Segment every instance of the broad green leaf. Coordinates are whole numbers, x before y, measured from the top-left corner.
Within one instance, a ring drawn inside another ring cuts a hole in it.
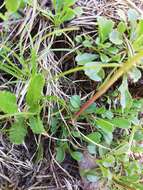
[[[106,158],[102,160],[104,161],[102,162],[103,166],[108,168],[109,167],[113,167],[115,163],[115,159],[114,156],[110,155]]]
[[[118,62],[119,63],[121,59],[121,55],[119,54],[115,54],[117,55],[112,56],[111,61],[114,62]]]
[[[77,0],[63,0],[64,6],[69,7],[75,4]]]
[[[64,161],[65,157],[65,151],[63,147],[57,147],[56,150],[56,160],[60,163]]]
[[[63,6],[63,0],[53,0],[53,5],[55,9],[55,12],[58,13],[60,12]]]
[[[118,32],[120,33],[124,33],[126,31],[127,27],[125,23],[124,22],[120,22],[117,27]]]
[[[85,111],[84,113],[91,114],[92,113],[96,113],[97,107],[96,108],[96,103],[94,103],[88,107]]]
[[[72,20],[76,15],[73,9],[69,8],[65,10],[65,14],[62,16],[61,21],[62,22]]]
[[[114,116],[112,111],[110,110],[106,110],[106,112],[102,114],[102,118],[112,119]]]
[[[109,168],[106,168],[102,166],[100,166],[100,168],[102,172],[103,177],[108,179],[110,182],[112,179],[113,174],[111,172]]]
[[[143,19],[141,19],[137,25],[136,29],[135,27],[134,37],[132,41],[133,41],[133,47],[135,50],[139,50],[143,48]]]
[[[27,130],[24,124],[24,120],[20,118],[13,124],[12,125],[9,131],[9,138],[11,142],[18,145],[23,143],[24,141],[24,139],[27,133]]]
[[[110,47],[109,46],[108,51],[109,53],[117,55],[117,54],[119,51],[120,50],[116,47],[112,47],[114,46]]]
[[[140,38],[143,34],[143,19],[141,19],[138,24],[137,26],[136,33],[138,38]]]
[[[100,53],[100,58],[103,64],[104,63],[108,63],[110,60],[110,59],[106,54]]]
[[[111,121],[114,126],[118,128],[127,129],[129,129],[131,126],[131,124],[128,120],[121,117],[116,117],[111,120]]]
[[[143,141],[143,131],[139,130],[141,131],[136,131],[134,136],[134,140],[139,141]]]
[[[29,83],[27,94],[26,97],[26,101],[29,106],[32,107],[37,106],[42,97],[43,88],[45,83],[44,75],[40,74],[37,74],[33,76],[32,77],[30,81],[30,85]]]
[[[95,175],[87,174],[86,178],[89,179],[87,180],[93,183],[98,182],[100,178],[100,177]]]
[[[128,21],[132,22],[137,21],[138,18],[139,20],[140,15],[138,13],[135,9],[129,9],[127,13],[128,17]]]
[[[77,109],[80,108],[81,102],[80,96],[76,95],[74,95],[70,98],[70,102],[73,108]]]
[[[129,75],[130,77],[133,81],[135,84],[142,76],[141,71],[135,67],[133,69],[129,71]]]
[[[81,35],[77,35],[75,38],[75,40],[77,43],[81,43],[82,41],[82,36]]]
[[[81,152],[75,151],[71,151],[70,153],[73,159],[78,160],[76,161],[81,161],[83,158],[83,154]]]
[[[31,1],[29,0],[21,0],[21,2],[19,8],[24,8],[26,4],[27,3]]]
[[[95,81],[101,81],[102,79],[100,76],[99,72],[100,72],[102,68],[101,69],[101,65],[97,62],[88,62],[90,63],[86,63],[84,69],[86,75],[91,79]]]
[[[96,145],[92,144],[89,144],[87,147],[89,153],[92,154],[96,154]]]
[[[94,61],[97,57],[97,55],[96,54],[86,53],[82,53],[84,54],[80,54],[76,56],[76,60],[78,65],[83,65],[89,62],[90,62]]]
[[[33,132],[33,133],[37,134],[41,134],[45,132],[45,130],[41,119],[39,118],[41,117],[33,117],[35,116],[29,118],[29,125],[31,129]]]
[[[5,4],[6,8],[9,12],[16,12],[18,10],[21,3],[21,0],[5,0]]]
[[[120,103],[122,107],[123,111],[125,108],[129,109],[132,105],[132,101],[133,103],[132,97],[128,89],[128,87],[127,78],[123,78],[123,81],[120,87],[119,86],[120,95],[121,93],[120,99]]]
[[[113,30],[110,34],[109,37],[110,41],[114,44],[117,45],[121,45],[123,42],[122,36],[121,33],[120,34],[117,30]]]
[[[12,114],[18,112],[18,107],[16,101],[16,96],[13,94],[7,91],[0,91],[0,110],[5,113]]]
[[[97,143],[100,143],[102,135],[98,132],[93,132],[89,134],[88,133],[87,138],[88,138],[93,141]]]
[[[71,131],[71,133],[74,137],[79,138],[81,137],[81,134],[77,131],[73,131],[75,130]]]
[[[88,39],[87,39],[82,42],[83,46],[87,48],[91,48],[93,45],[92,46],[93,43],[94,42]]]
[[[84,10],[80,7],[76,7],[74,10],[75,14],[78,16],[82,15],[83,11]]]
[[[113,138],[113,134],[111,132],[107,132],[109,133],[103,131],[102,134],[106,143],[109,145],[111,145]]]
[[[101,16],[97,18],[97,20],[99,28],[99,34],[101,42],[102,43],[104,43],[107,38],[108,40],[109,35],[111,32],[113,28],[114,24],[112,20],[109,20],[104,17],[101,17]]]
[[[96,125],[102,129],[105,133],[112,133],[114,129],[114,127],[112,123],[106,120],[102,119],[97,119],[96,121]]]

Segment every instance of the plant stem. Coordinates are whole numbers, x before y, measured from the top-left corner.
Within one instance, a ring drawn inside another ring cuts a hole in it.
[[[143,51],[140,51],[139,53],[127,61],[128,62],[123,63],[123,66],[118,69],[111,77],[109,80],[108,80],[102,85],[101,86],[95,95],[85,103],[77,113],[75,113],[73,120],[72,118],[72,123],[74,123],[81,114],[92,104],[108,90],[121,76],[129,71],[132,67],[136,66],[137,62],[141,61],[140,60],[143,56]]]

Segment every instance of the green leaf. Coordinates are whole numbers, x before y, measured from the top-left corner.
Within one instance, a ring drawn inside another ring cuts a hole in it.
[[[102,129],[105,133],[112,133],[114,129],[114,127],[112,123],[106,120],[102,119],[97,119],[96,121],[96,125]]]
[[[133,22],[134,22],[138,20],[140,16],[136,10],[134,9],[129,9],[127,13],[128,17],[128,21]]]
[[[120,99],[120,103],[122,107],[123,111],[125,108],[129,109],[132,105],[132,101],[133,103],[132,97],[128,89],[128,87],[127,78],[125,77],[124,76],[123,81],[120,87],[119,86],[120,95],[121,93]]]
[[[89,153],[92,154],[96,154],[96,146],[93,144],[89,144],[87,147]]]
[[[100,178],[99,176],[87,174],[87,176],[86,176],[88,180],[89,181],[93,183],[98,182]]]
[[[33,133],[37,134],[41,134],[45,132],[45,130],[41,119],[39,118],[41,117],[33,117],[35,116],[29,118],[29,125],[33,132]]]
[[[117,55],[117,54],[119,51],[120,50],[116,47],[112,47],[114,46],[110,47],[109,46],[108,51],[109,53]]]
[[[75,95],[70,98],[70,102],[73,108],[77,109],[80,108],[81,102],[80,96],[76,95]]]
[[[12,114],[18,112],[18,107],[16,101],[16,96],[13,94],[7,91],[0,91],[0,110],[4,112],[5,113]]]
[[[62,19],[61,17],[62,22],[72,20],[75,16],[76,15],[73,9],[69,8],[68,7],[65,11],[65,13],[62,17]]]
[[[109,168],[106,168],[102,166],[100,166],[100,168],[102,172],[103,177],[108,179],[110,182],[112,179],[113,174],[111,172]]]
[[[108,40],[109,35],[111,32],[113,28],[114,24],[112,20],[109,20],[104,17],[101,17],[101,16],[97,18],[97,20],[99,28],[99,32],[101,43],[104,43],[107,38]]]
[[[53,0],[53,5],[56,13],[60,12],[63,6],[63,0]]]
[[[84,10],[80,7],[76,7],[74,10],[74,11],[77,16],[82,15],[83,11]]]
[[[83,154],[81,152],[75,151],[71,151],[70,153],[73,159],[78,160],[76,161],[81,161],[83,158]]]
[[[118,32],[120,33],[124,33],[126,31],[127,27],[125,23],[124,22],[120,22],[117,27]]]
[[[91,114],[92,113],[96,113],[97,107],[96,108],[96,103],[94,103],[88,107],[85,111],[84,113]]]
[[[123,42],[122,36],[121,33],[120,34],[117,30],[113,30],[110,34],[109,38],[112,43],[117,45],[121,45]]]
[[[39,105],[39,101],[41,100],[42,96],[43,89],[45,82],[45,80],[44,75],[40,74],[36,74],[31,78],[27,93],[26,97],[26,101],[27,103],[30,107],[34,107],[38,105]]]
[[[121,59],[121,55],[119,54],[112,56],[111,61],[114,62],[118,62],[119,63]]]
[[[97,143],[100,143],[102,135],[98,132],[93,132],[89,134],[88,133],[87,138],[88,138],[93,141]]]
[[[102,162],[103,166],[108,168],[109,167],[113,167],[115,162],[115,160],[114,156],[110,155],[106,158],[102,160],[104,161]]]
[[[78,65],[83,65],[89,62],[91,62],[97,58],[97,55],[96,54],[86,53],[82,53],[84,54],[80,54],[76,56],[75,60],[76,60]]]
[[[143,19],[141,19],[137,25],[137,27],[135,29],[133,41],[133,47],[135,50],[139,50],[143,48]]]
[[[77,0],[63,0],[64,6],[69,7],[75,4]]]
[[[129,71],[129,75],[130,77],[133,81],[135,84],[142,76],[141,71],[135,67],[133,69]]]
[[[113,134],[111,132],[107,132],[109,133],[103,131],[102,134],[106,143],[109,145],[111,145],[113,138]]]
[[[111,119],[114,117],[113,112],[110,111],[112,110],[106,110],[106,112],[102,114],[103,119],[104,118]]]
[[[100,58],[103,63],[107,63],[111,60],[110,59],[106,54],[100,53]]]
[[[140,38],[143,34],[143,19],[141,19],[138,24],[137,26],[136,33],[138,38]]]
[[[86,63],[84,69],[86,75],[91,79],[95,81],[99,81],[98,82],[102,80],[102,78],[101,78],[99,73],[101,70],[102,69],[100,64],[97,62],[88,62],[90,63]]]
[[[131,124],[128,120],[121,117],[116,117],[111,120],[111,121],[114,126],[118,128],[127,129],[129,129],[131,126]]]
[[[83,44],[83,46],[87,48],[91,48],[93,43],[91,40],[85,39],[87,40],[84,40],[82,44]]]
[[[19,9],[21,2],[21,0],[5,0],[5,4],[6,8],[9,12],[15,12]]]
[[[137,142],[142,141],[143,141],[143,131],[139,130],[141,131],[136,131],[134,136],[134,140],[139,141]]]
[[[13,124],[12,125],[12,126],[9,131],[9,138],[11,142],[18,145],[23,143],[24,141],[24,139],[27,133],[27,130],[24,124],[24,120],[21,118],[20,118]]]
[[[64,161],[65,157],[65,151],[63,147],[57,147],[56,150],[56,160],[60,163]]]

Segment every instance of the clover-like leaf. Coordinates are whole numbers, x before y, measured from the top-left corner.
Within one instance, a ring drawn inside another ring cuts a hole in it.
[[[90,63],[86,63],[84,69],[86,75],[91,79],[98,82],[102,80],[102,77],[100,76],[100,72],[102,68],[100,64],[97,62],[88,62]]]
[[[104,43],[107,38],[108,40],[109,35],[111,32],[113,28],[114,24],[115,23],[111,20],[108,20],[107,18],[99,16],[97,19],[98,24],[99,28],[99,34],[101,42],[102,43]]]
[[[98,56],[96,54],[88,53],[82,53],[84,54],[80,54],[76,56],[76,60],[78,65],[83,65],[89,62],[91,62],[95,60]]]
[[[124,42],[123,41],[121,33],[116,30],[114,30],[110,33],[110,37],[109,37],[111,42],[114,44],[119,45],[120,45]]]

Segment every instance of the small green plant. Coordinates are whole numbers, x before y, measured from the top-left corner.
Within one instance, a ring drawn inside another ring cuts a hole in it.
[[[44,75],[40,74],[33,74],[31,78],[29,84],[28,90],[27,91],[26,100],[27,112],[20,112],[19,113],[15,95],[9,92],[5,91],[1,91],[0,94],[1,101],[0,106],[0,110],[6,114],[8,114],[4,116],[9,117],[14,117],[14,121],[9,131],[9,137],[12,143],[19,144],[23,143],[25,137],[27,133],[27,124],[29,125],[33,132],[33,133],[37,134],[41,134],[45,132],[45,131],[42,120],[41,121],[40,116],[42,105],[41,106],[42,100],[42,95],[44,84],[45,84]]]
[[[28,0],[5,0],[5,5],[8,11],[12,13],[16,12],[19,8],[24,7],[22,6],[28,2]]]
[[[50,19],[54,25],[54,26],[58,27],[65,22],[68,21],[69,21],[76,17],[75,16],[80,14],[82,13],[82,9],[80,7],[72,8],[76,2],[76,0],[53,0],[52,2],[53,4],[54,12],[50,11],[46,12],[44,12],[45,17],[47,15]]]
[[[143,153],[142,143],[143,139],[142,120],[143,99],[138,100],[133,99],[129,90],[129,79],[134,83],[138,81],[141,77],[142,62],[143,54],[143,21],[135,11],[130,9],[127,14],[126,20],[121,20],[117,25],[113,20],[100,16],[97,19],[97,26],[94,37],[88,36],[83,34],[76,37],[76,42],[80,45],[75,59],[77,63],[78,67],[67,71],[53,77],[53,80],[76,71],[84,71],[85,75],[97,83],[97,93],[88,103],[78,95],[71,96],[70,100],[66,102],[64,100],[54,96],[46,96],[43,91],[46,84],[50,81],[46,81],[45,70],[38,71],[37,56],[36,51],[30,47],[31,53],[26,59],[22,52],[16,51],[12,51],[12,49],[2,45],[0,57],[1,58],[0,69],[5,72],[26,84],[24,103],[22,107],[17,106],[20,94],[16,95],[5,90],[0,91],[0,120],[9,122],[11,126],[8,128],[9,138],[11,142],[18,145],[23,143],[28,132],[28,128],[32,129],[33,134],[45,135],[55,140],[56,160],[60,163],[64,161],[67,152],[72,158],[79,162],[84,159],[83,148],[93,157],[96,164],[95,168],[80,171],[81,176],[92,182],[102,181],[107,184],[108,188],[113,190],[122,189],[143,189],[142,180],[143,170],[141,162],[136,156],[136,153],[141,154]],[[55,27],[59,28],[63,23],[72,19],[82,10],[79,8],[74,8],[75,0],[53,0],[53,11],[46,12],[42,11],[52,22]],[[29,1],[13,1],[5,0],[7,10],[12,13],[16,12],[21,6],[21,3],[25,3]],[[114,92],[109,91],[98,104],[93,101],[101,97],[120,77],[122,77],[120,84],[116,86]],[[51,114],[48,125],[43,115],[43,109],[45,112],[50,109]],[[60,29],[47,34],[50,36],[61,33],[57,31],[65,31]],[[46,104],[53,101],[54,105],[52,108]],[[60,118],[62,114],[67,123]],[[86,105],[81,109],[82,104]],[[38,147],[40,151],[43,147]],[[77,119],[82,122],[76,122]],[[37,7],[38,11],[41,8]],[[101,84],[100,88],[98,84]]]
[[[105,71],[104,67],[106,68],[114,67],[114,70],[108,76],[104,83],[101,86],[98,93],[82,107],[80,111],[76,113],[75,118],[76,118],[91,104],[104,93],[111,87],[109,84],[113,85],[112,84],[117,81],[117,79],[123,75],[123,82],[119,89],[121,93],[121,99],[120,103],[121,103],[123,110],[131,100],[131,96],[129,92],[128,87],[127,74],[133,82],[137,82],[141,77],[141,73],[139,68],[142,68],[141,64],[141,60],[142,54],[139,59],[134,60],[134,54],[138,53],[139,51],[141,55],[143,42],[142,35],[142,26],[143,20],[139,18],[136,12],[135,13],[132,9],[128,11],[128,18],[129,24],[125,22],[121,21],[116,27],[114,27],[115,23],[111,20],[102,17],[98,17],[97,21],[98,27],[97,31],[98,31],[96,39],[91,43],[89,38],[89,42],[83,43],[81,38],[78,37],[76,40],[81,43],[86,47],[94,51],[94,53],[79,53],[76,58],[77,64],[79,65],[83,65],[83,69],[86,75],[91,79],[95,81],[100,82],[105,78]],[[124,64],[122,64],[123,61],[128,59],[126,58],[130,59]],[[131,62],[133,63],[132,66],[129,66]],[[118,57],[114,55],[118,53]],[[132,62],[131,58],[133,57],[133,62]],[[127,48],[125,50],[125,44]],[[131,18],[134,17],[134,19]],[[137,42],[140,41],[140,43]],[[115,72],[115,74],[112,73]]]

